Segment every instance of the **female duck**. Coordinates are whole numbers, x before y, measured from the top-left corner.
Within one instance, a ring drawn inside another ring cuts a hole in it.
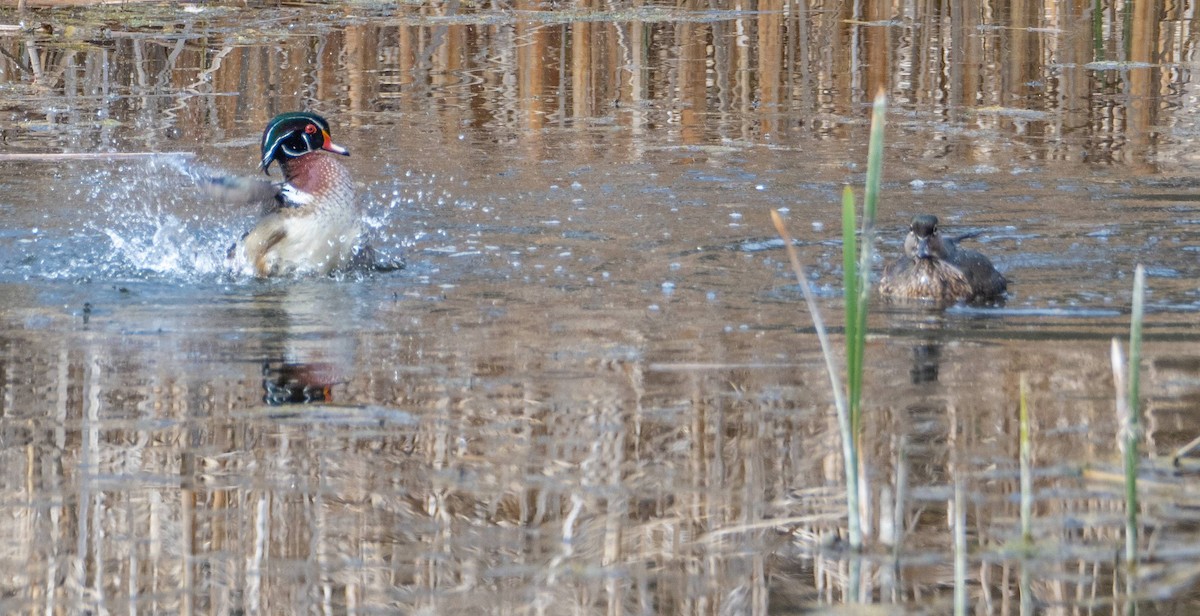
[[[326,275],[350,266],[358,253],[362,231],[362,213],[356,202],[352,179],[348,170],[334,155],[349,156],[348,150],[332,143],[328,121],[315,114],[304,111],[280,114],[269,122],[263,134],[261,169],[268,174],[271,162],[278,162],[284,178],[275,197],[275,203],[247,234],[229,249],[227,260],[233,271],[260,277],[315,274]]]
[[[943,238],[938,229],[938,219],[931,215],[918,215],[913,218],[905,242],[905,256],[888,265],[880,282],[880,290],[883,295],[901,298],[933,300],[940,303],[969,302],[993,302],[1004,299],[1008,281],[995,268],[989,259],[981,253],[957,247],[958,242],[975,234],[969,234],[952,238]]]

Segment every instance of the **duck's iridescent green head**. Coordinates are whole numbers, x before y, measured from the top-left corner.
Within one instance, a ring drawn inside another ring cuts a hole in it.
[[[288,161],[318,150],[324,150],[343,155],[349,155],[348,150],[331,142],[329,123],[319,115],[309,112],[289,112],[277,116],[268,123],[263,135],[261,150],[262,154],[261,168],[266,173],[272,161],[278,161],[282,164]]]

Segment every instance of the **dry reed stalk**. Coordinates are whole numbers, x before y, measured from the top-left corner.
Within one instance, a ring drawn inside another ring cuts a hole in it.
[[[65,160],[120,160],[156,157],[194,157],[195,153],[189,152],[127,152],[113,153],[91,152],[61,152],[59,153],[0,153],[0,162],[7,161],[27,161],[50,162]]]

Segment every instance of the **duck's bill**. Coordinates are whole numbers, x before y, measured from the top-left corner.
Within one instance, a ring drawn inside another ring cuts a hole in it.
[[[322,149],[338,154],[349,156],[349,151],[343,147],[333,143],[328,133],[324,133],[324,141],[322,146]]]

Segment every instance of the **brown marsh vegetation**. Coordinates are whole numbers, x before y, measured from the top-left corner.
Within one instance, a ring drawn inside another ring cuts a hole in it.
[[[790,613],[868,600],[926,614],[952,610],[956,531],[965,547],[968,606],[980,613],[1020,613],[1022,596],[1046,613],[1188,612],[1195,608],[1196,491],[1185,471],[1146,462],[1138,584],[1131,595],[1122,558],[1125,513],[1114,403],[1108,339],[1126,333],[1133,264],[1149,266],[1143,389],[1146,460],[1170,454],[1197,435],[1197,216],[1195,202],[1194,14],[1186,4],[961,1],[945,3],[443,3],[129,4],[0,12],[0,512],[0,612],[349,613]],[[862,184],[870,97],[882,88],[891,101],[877,253],[895,255],[905,222],[918,209],[985,233],[981,246],[1015,282],[1006,309],[933,311],[896,305],[873,306],[864,358],[862,586],[850,597],[842,444],[817,344],[766,211],[783,208],[828,316],[840,313],[839,191]],[[222,278],[210,264],[245,221],[236,205],[198,202],[164,152],[186,152],[185,164],[252,173],[260,127],[276,112],[304,107],[325,113],[346,146],[382,243],[408,252],[409,270],[386,277],[259,284]],[[1021,543],[1018,414],[1022,375],[1028,384],[1034,485],[1032,548]]]

